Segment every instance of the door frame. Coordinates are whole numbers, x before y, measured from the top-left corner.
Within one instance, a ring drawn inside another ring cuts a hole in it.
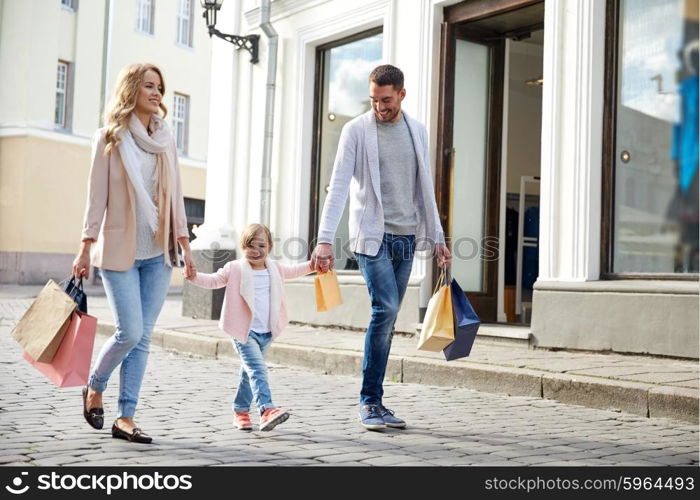
[[[468,0],[444,9],[444,21],[441,27],[440,75],[436,159],[436,200],[446,238],[452,238],[450,214],[452,169],[451,160],[453,126],[455,51],[457,37],[491,46],[490,69],[490,93],[487,111],[488,119],[485,186],[486,216],[484,227],[484,238],[495,238],[499,243],[498,258],[485,262],[481,292],[469,292],[469,299],[484,322],[496,322],[498,318],[498,272],[499,262],[505,249],[499,239],[501,164],[505,59],[505,40],[495,40],[482,30],[471,30],[467,23],[541,3],[545,0]],[[435,281],[439,273],[434,263],[433,275]],[[485,242],[480,246],[484,250]]]

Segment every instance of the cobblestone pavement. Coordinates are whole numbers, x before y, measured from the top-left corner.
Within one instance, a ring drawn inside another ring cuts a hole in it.
[[[270,379],[275,403],[292,411],[291,419],[270,432],[244,432],[232,428],[230,403],[239,367],[237,359],[199,359],[152,348],[136,422],[155,438],[152,445],[140,445],[112,439],[109,430],[115,410],[118,373],[114,375],[105,394],[105,429],[96,432],[83,421],[80,388],[57,389],[21,358],[21,350],[8,334],[17,317],[28,306],[29,299],[0,301],[0,348],[4,353],[0,362],[0,463],[7,465],[309,465],[573,465],[698,465],[698,426],[671,420],[639,417],[564,404],[538,398],[503,396],[469,390],[411,384],[386,383],[385,403],[410,422],[407,430],[365,431],[357,422],[358,377],[322,375],[281,366],[270,366]],[[105,338],[97,337],[95,354]]]

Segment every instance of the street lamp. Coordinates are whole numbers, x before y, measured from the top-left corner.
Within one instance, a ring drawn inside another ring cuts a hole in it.
[[[205,10],[202,17],[205,17],[209,32],[209,36],[215,35],[235,45],[237,49],[243,48],[251,54],[251,58],[250,62],[254,64],[258,62],[258,51],[259,35],[255,34],[246,36],[242,36],[225,34],[215,28],[216,22],[217,11],[219,11],[223,3],[223,0],[200,0],[202,6]]]

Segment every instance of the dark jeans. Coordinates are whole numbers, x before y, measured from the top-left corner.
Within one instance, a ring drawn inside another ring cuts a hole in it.
[[[383,384],[393,333],[393,329],[410,276],[415,248],[415,235],[394,235],[385,233],[378,254],[374,256],[355,253],[360,270],[367,284],[372,306],[372,316],[365,336],[364,356],[362,370],[363,378],[359,404],[382,404]]]

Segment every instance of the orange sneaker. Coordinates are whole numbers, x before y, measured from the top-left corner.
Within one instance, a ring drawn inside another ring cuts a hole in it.
[[[252,430],[253,425],[248,412],[234,412],[234,425],[240,430]]]
[[[259,429],[261,431],[269,431],[278,425],[286,421],[289,417],[289,411],[279,408],[267,408],[263,413],[260,420]]]

